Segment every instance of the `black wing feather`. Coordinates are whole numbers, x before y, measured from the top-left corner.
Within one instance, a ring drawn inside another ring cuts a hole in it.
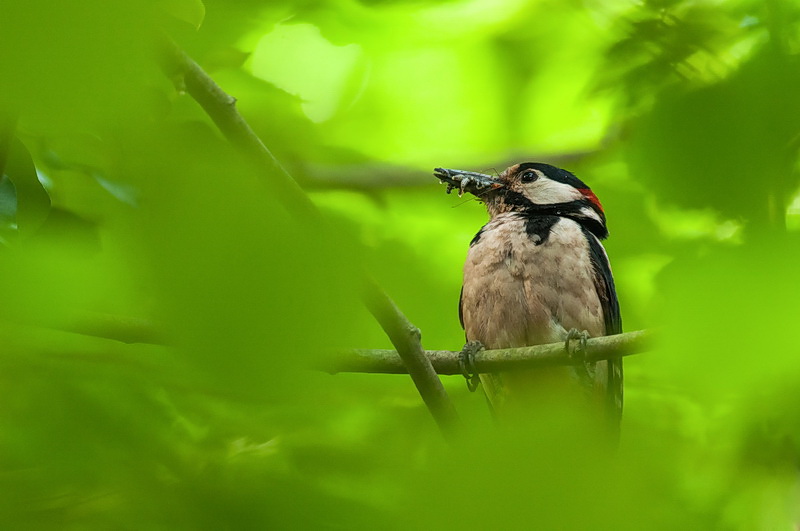
[[[459,319],[462,329],[465,329],[463,315],[463,285],[462,285],[459,298],[459,302],[458,311]]]
[[[606,335],[613,335],[622,333],[622,324],[618,299],[611,269],[606,253],[599,240],[587,229],[583,229],[586,238],[589,243],[590,257],[594,272],[594,282],[601,304],[603,311]],[[623,397],[623,376],[622,359],[608,360],[608,397],[610,408],[617,422],[621,416]]]

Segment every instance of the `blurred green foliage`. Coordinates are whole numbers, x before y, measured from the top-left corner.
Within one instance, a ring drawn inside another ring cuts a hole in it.
[[[0,3],[0,331],[0,476],[3,529],[376,529],[791,529],[799,522],[800,348],[792,333],[800,315],[800,173],[800,5],[790,0],[600,2],[538,0],[361,1],[151,0],[104,1],[6,0]],[[446,446],[407,377],[321,374],[310,369],[333,348],[391,346],[358,300],[358,271],[369,269],[422,332],[425,347],[458,349],[463,340],[456,313],[462,263],[470,240],[487,216],[474,200],[445,196],[429,173],[434,166],[494,171],[525,159],[566,166],[592,185],[606,208],[612,235],[607,244],[619,289],[625,329],[657,329],[658,347],[626,360],[626,402],[620,451],[612,458],[563,411],[534,427],[507,430],[492,424],[481,396],[469,394],[458,376],[444,379],[468,428],[457,448]],[[259,181],[181,86],[161,71],[158,49],[166,34],[184,48],[232,95],[258,134],[325,213],[334,230],[304,227],[285,211],[269,182]]]

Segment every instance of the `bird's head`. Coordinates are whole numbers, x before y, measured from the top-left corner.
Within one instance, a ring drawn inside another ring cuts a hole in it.
[[[473,194],[476,198],[485,203],[491,217],[508,212],[514,212],[527,216],[553,215],[571,218],[583,225],[601,239],[607,236],[605,215],[601,204],[597,197],[587,185],[570,172],[544,163],[526,162],[511,166],[496,177],[467,171],[438,168],[434,169],[434,176],[448,185],[448,193],[453,189]]]

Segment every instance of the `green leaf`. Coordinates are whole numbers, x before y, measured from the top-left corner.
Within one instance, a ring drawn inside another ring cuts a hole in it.
[[[8,160],[5,170],[5,174],[13,185],[15,192],[17,230],[24,235],[32,234],[44,223],[50,211],[51,203],[49,195],[40,182],[32,159],[27,149],[18,139],[14,138],[11,143]]]
[[[192,25],[195,29],[199,29],[205,17],[205,7],[202,0],[164,0],[161,7],[170,15],[177,19]]]

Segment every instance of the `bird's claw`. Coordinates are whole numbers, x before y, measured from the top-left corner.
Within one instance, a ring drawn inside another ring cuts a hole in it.
[[[459,366],[465,379],[470,392],[474,392],[480,383],[479,375],[474,364],[474,356],[484,348],[481,342],[472,340],[466,343],[459,354]]]
[[[572,327],[567,334],[565,341],[565,350],[573,363],[578,374],[577,375],[581,382],[585,383],[587,390],[590,386],[593,378],[592,373],[593,370],[592,363],[586,360],[587,342],[590,336],[586,330],[580,331]],[[577,345],[572,345],[572,340],[577,340]]]
[[[580,363],[585,362],[585,358],[587,341],[590,337],[587,330],[580,331],[575,328],[571,328],[567,334],[565,341],[565,350],[573,362]],[[573,347],[571,343],[572,340],[578,340],[577,346]]]

